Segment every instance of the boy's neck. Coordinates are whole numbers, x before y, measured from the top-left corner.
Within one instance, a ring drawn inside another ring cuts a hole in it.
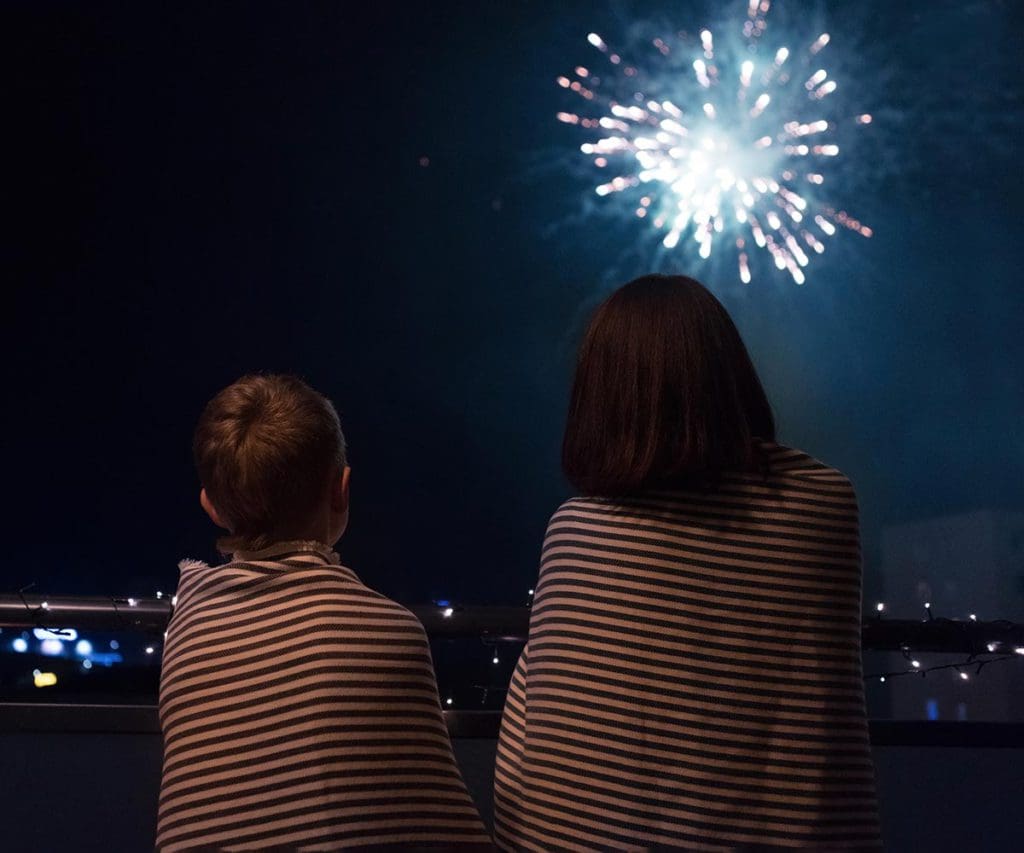
[[[313,539],[288,539],[273,542],[262,548],[254,550],[246,549],[240,549],[232,554],[233,561],[246,560],[267,559],[279,554],[301,552],[318,554],[329,562],[336,564],[340,562],[337,554],[332,547],[321,541]]]

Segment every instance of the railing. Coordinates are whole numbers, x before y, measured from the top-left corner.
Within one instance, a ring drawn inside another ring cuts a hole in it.
[[[71,627],[107,631],[136,631],[158,637],[165,631],[173,606],[171,596],[144,598],[84,596],[47,596],[31,594],[0,594],[0,627],[45,628]],[[967,621],[943,619],[907,620],[877,618],[866,622],[862,629],[862,646],[865,651],[903,651],[960,653],[978,655],[1013,652],[1024,647],[1024,625],[1005,621]],[[530,609],[525,607],[491,606],[419,605],[409,607],[433,638],[478,637],[490,642],[525,642],[528,633]]]
[[[157,637],[164,632],[173,607],[172,596],[146,598],[4,594],[0,596],[0,627],[57,629],[68,627],[101,631],[131,631]],[[1024,653],[1024,626],[1004,621],[988,622],[939,619],[901,620],[876,618],[864,624],[862,631],[864,651],[939,652],[999,659]],[[156,709],[151,705],[54,704],[9,702],[0,704],[0,731],[93,731],[158,732]],[[871,722],[872,742],[877,746],[973,746],[1024,747],[1024,723],[958,723],[876,720]],[[525,642],[528,633],[530,610],[526,607],[430,605],[410,607],[433,639],[478,638],[488,642]],[[496,738],[501,712],[497,711],[446,710],[446,718],[453,738]]]

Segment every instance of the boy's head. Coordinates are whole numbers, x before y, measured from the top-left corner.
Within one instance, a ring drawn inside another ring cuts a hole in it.
[[[336,411],[330,401],[298,378],[282,375],[247,375],[221,391],[205,407],[192,440],[195,460],[202,486],[201,503],[214,522],[231,532],[217,544],[223,552],[261,548],[279,540],[316,539],[331,545],[343,534],[348,514],[348,473],[345,442]]]

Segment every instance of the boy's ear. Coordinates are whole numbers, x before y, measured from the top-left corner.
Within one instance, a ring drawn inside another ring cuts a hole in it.
[[[230,529],[226,523],[222,520],[213,504],[210,500],[204,488],[202,488],[200,495],[200,504],[212,521],[219,527],[226,530]]]
[[[350,496],[349,490],[350,474],[350,466],[345,466],[340,475],[335,478],[332,482],[331,491],[331,509],[338,514],[348,511]]]

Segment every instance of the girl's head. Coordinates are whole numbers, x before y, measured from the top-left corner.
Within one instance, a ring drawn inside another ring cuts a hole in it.
[[[683,276],[647,275],[624,285],[599,307],[581,344],[563,446],[563,467],[568,479],[586,495],[622,496],[650,488],[670,488],[705,482],[723,471],[755,467],[757,441],[775,439],[774,420],[768,400],[735,325],[719,301],[701,283]]]

